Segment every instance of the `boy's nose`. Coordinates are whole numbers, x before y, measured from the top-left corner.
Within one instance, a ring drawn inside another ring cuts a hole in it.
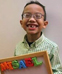
[[[34,16],[32,16],[29,18],[29,22],[36,22],[36,18],[35,20]]]

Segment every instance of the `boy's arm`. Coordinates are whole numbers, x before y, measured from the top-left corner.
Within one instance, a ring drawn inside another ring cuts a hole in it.
[[[60,61],[59,56],[58,52],[59,54],[58,49],[58,47],[55,47],[51,53],[52,53],[51,56],[50,60],[51,62],[53,73],[54,74],[62,74],[62,67]]]

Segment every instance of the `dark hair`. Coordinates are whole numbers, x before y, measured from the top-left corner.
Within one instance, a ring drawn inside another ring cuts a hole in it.
[[[42,7],[44,11],[44,22],[46,19],[46,13],[45,6],[40,3],[41,2],[35,1],[31,1],[27,3],[24,7],[25,10],[25,7],[31,4],[36,4]],[[23,17],[23,12],[22,14],[22,19]]]

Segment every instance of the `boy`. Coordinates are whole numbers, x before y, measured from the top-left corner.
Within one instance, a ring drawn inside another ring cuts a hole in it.
[[[42,29],[45,29],[48,24],[48,21],[46,19],[46,14],[45,7],[37,1],[32,1],[28,3],[27,3],[24,8],[22,15],[22,20],[20,20],[20,23],[22,27],[26,32],[27,33],[24,38],[23,42],[18,43],[18,45],[16,47],[15,52],[15,56],[26,54],[35,52],[40,51],[47,50],[47,51],[49,55],[52,67],[53,73],[56,74],[62,74],[62,68],[61,67],[59,58],[58,53],[58,48],[57,44],[56,44],[45,37],[42,32]]]

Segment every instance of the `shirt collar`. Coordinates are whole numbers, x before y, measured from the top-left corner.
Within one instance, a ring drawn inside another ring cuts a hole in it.
[[[40,45],[44,40],[44,36],[45,37],[43,33],[42,34],[39,39],[38,39],[30,45],[33,46],[35,46],[36,47]],[[27,36],[25,34],[23,42],[26,47],[29,46],[26,40],[27,38]]]

